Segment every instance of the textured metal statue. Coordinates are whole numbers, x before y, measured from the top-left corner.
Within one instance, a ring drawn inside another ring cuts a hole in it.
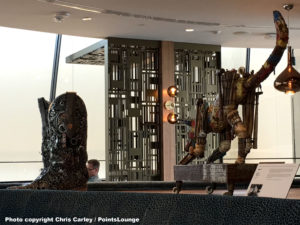
[[[190,139],[184,150],[189,153],[178,163],[183,165],[187,164],[197,157],[204,158],[204,153],[206,141],[206,135],[211,132],[219,133],[221,138],[219,147],[213,151],[212,155],[208,158],[207,162],[210,163],[224,156],[230,148],[232,139],[238,136],[238,157],[235,162],[239,164],[244,163],[247,155],[252,147],[256,147],[255,141],[256,137],[252,138],[253,128],[254,123],[254,132],[257,136],[257,105],[259,93],[254,91],[270,74],[274,69],[280,60],[286,48],[288,41],[288,29],[282,16],[279,11],[274,11],[273,14],[277,35],[275,48],[261,69],[256,73],[247,74],[243,69],[238,71],[234,70],[228,71],[221,70],[218,76],[219,94],[213,105],[210,106],[200,98],[197,104],[197,112],[196,121],[194,124],[194,131],[189,134]],[[243,122],[237,110],[240,104],[243,108]],[[254,119],[254,110],[256,115]],[[256,109],[254,109],[256,103]]]
[[[75,93],[66,93],[59,96],[50,104],[43,98],[38,99],[42,122],[42,133],[43,137],[42,146],[42,154],[44,167],[39,176],[30,184],[18,187],[11,187],[15,189],[47,189],[70,190],[86,190],[86,185],[88,178],[88,174],[86,166],[87,158],[86,144],[87,138],[87,114],[85,105],[81,98]]]

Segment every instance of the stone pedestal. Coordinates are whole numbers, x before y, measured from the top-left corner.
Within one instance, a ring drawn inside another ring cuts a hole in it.
[[[178,165],[174,166],[174,178],[176,181],[176,188],[173,188],[175,192],[179,193],[182,187],[183,181],[197,181],[205,183],[212,183],[212,185],[207,187],[207,192],[212,193],[215,188],[215,184],[219,183],[223,183],[227,184],[228,190],[226,194],[231,195],[233,194],[234,186],[237,183],[249,184],[256,169],[257,164],[240,164],[242,165],[234,164],[202,164],[200,165]]]

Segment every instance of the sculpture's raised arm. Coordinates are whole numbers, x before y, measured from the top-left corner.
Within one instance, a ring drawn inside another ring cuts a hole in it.
[[[276,38],[276,45],[274,49],[269,57],[265,63],[259,71],[248,79],[245,84],[246,89],[247,88],[252,88],[256,87],[263,81],[267,78],[274,69],[280,60],[286,48],[288,42],[288,38],[289,32],[286,24],[284,19],[279,11],[273,11],[274,22],[275,24],[277,37]]]

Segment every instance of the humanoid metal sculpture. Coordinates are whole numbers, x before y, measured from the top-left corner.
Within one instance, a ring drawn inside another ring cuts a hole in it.
[[[82,100],[76,93],[67,93],[57,97],[50,105],[44,98],[39,99],[39,106],[42,119],[43,131],[42,152],[44,167],[40,175],[30,184],[24,186],[12,187],[10,189],[48,189],[71,190],[86,190],[86,185],[88,178],[88,174],[86,166],[87,158],[86,146],[87,134],[87,114],[84,102]]]
[[[219,148],[215,149],[206,162],[210,163],[224,156],[230,148],[232,139],[236,136],[238,137],[238,156],[236,163],[240,164],[244,163],[247,155],[252,147],[253,141],[251,137],[253,130],[255,97],[258,101],[258,94],[255,90],[270,74],[274,69],[280,60],[286,48],[288,41],[288,29],[282,16],[279,11],[274,11],[273,14],[277,35],[275,48],[261,69],[255,75],[252,71],[251,75],[242,70],[237,71],[235,70],[227,71],[221,70],[218,76],[219,94],[213,105],[210,106],[201,99],[198,100],[197,109],[196,123],[194,123],[194,131],[189,134],[190,139],[184,150],[189,153],[178,163],[184,166],[197,157],[204,158],[204,153],[206,141],[206,135],[211,132],[219,133],[221,138]],[[243,105],[243,122],[237,110],[239,105]]]

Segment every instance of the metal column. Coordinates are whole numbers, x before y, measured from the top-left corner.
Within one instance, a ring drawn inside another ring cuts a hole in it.
[[[50,102],[51,102],[55,99],[56,95],[57,78],[58,74],[58,70],[60,54],[61,42],[62,36],[61,34],[57,34],[55,48],[54,57],[52,73],[51,87],[50,92]]]

